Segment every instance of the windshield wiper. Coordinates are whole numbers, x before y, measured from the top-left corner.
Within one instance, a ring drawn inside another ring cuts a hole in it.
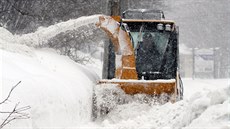
[[[142,24],[139,31],[137,41],[137,47],[136,45],[135,51],[139,48],[142,36],[142,33],[144,28],[144,24]]]

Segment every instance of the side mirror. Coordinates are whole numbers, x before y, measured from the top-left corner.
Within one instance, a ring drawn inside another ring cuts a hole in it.
[[[128,25],[126,23],[122,23],[121,25],[121,29],[129,33],[130,31]]]

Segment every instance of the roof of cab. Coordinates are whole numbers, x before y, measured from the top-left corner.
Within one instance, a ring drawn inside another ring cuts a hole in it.
[[[165,19],[165,18],[164,14],[162,10],[146,9],[131,9],[124,11],[122,14],[122,19],[147,19],[156,20],[160,20]]]

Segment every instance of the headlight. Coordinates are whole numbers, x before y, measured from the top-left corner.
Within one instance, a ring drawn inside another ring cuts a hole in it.
[[[157,29],[159,30],[163,30],[164,28],[162,23],[158,23],[160,24],[157,24]]]
[[[167,31],[171,31],[171,25],[170,24],[166,24],[165,27],[166,32]]]

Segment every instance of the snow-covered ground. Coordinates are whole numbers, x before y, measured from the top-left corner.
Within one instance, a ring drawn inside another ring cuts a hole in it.
[[[73,27],[69,24],[76,22],[84,24],[93,22],[97,16],[92,16],[60,23],[56,26],[41,29],[44,31],[38,31],[34,33],[20,36],[13,35],[3,28],[0,28],[0,86],[1,100],[6,97],[9,91],[17,82],[22,81],[12,94],[9,101],[5,104],[0,106],[0,110],[11,110],[16,103],[20,102],[20,106],[25,106],[29,105],[32,108],[27,111],[30,115],[30,119],[11,121],[13,122],[4,128],[16,129],[21,128],[41,129],[46,128],[51,129],[58,128],[63,129],[74,128],[119,128],[123,129],[130,128],[144,128],[148,129],[173,128],[184,128],[229,129],[230,127],[230,84],[229,79],[204,80],[194,79],[183,79],[185,92],[184,93],[184,100],[173,104],[169,103],[160,106],[158,105],[151,106],[146,104],[131,103],[117,107],[112,111],[102,120],[93,122],[91,119],[92,91],[93,87],[98,79],[98,75],[93,71],[99,72],[101,68],[99,60],[95,60],[86,66],[81,65],[76,63],[65,56],[58,55],[53,49],[43,48],[34,48],[24,45],[35,46],[41,39],[45,41],[59,32],[64,32]],[[5,117],[0,113],[0,121]],[[43,35],[40,38],[33,35]],[[79,22],[89,20],[91,22]]]
[[[230,103],[229,99],[230,93],[230,86],[227,87],[228,81],[227,79],[219,80],[200,80],[184,79],[185,93],[185,99],[176,103],[167,103],[163,105],[159,106],[156,105],[152,106],[134,103],[125,105],[119,106],[108,115],[100,124],[100,126],[119,128],[171,128],[202,128],[211,129],[209,128],[222,129],[229,128],[230,112]]]

